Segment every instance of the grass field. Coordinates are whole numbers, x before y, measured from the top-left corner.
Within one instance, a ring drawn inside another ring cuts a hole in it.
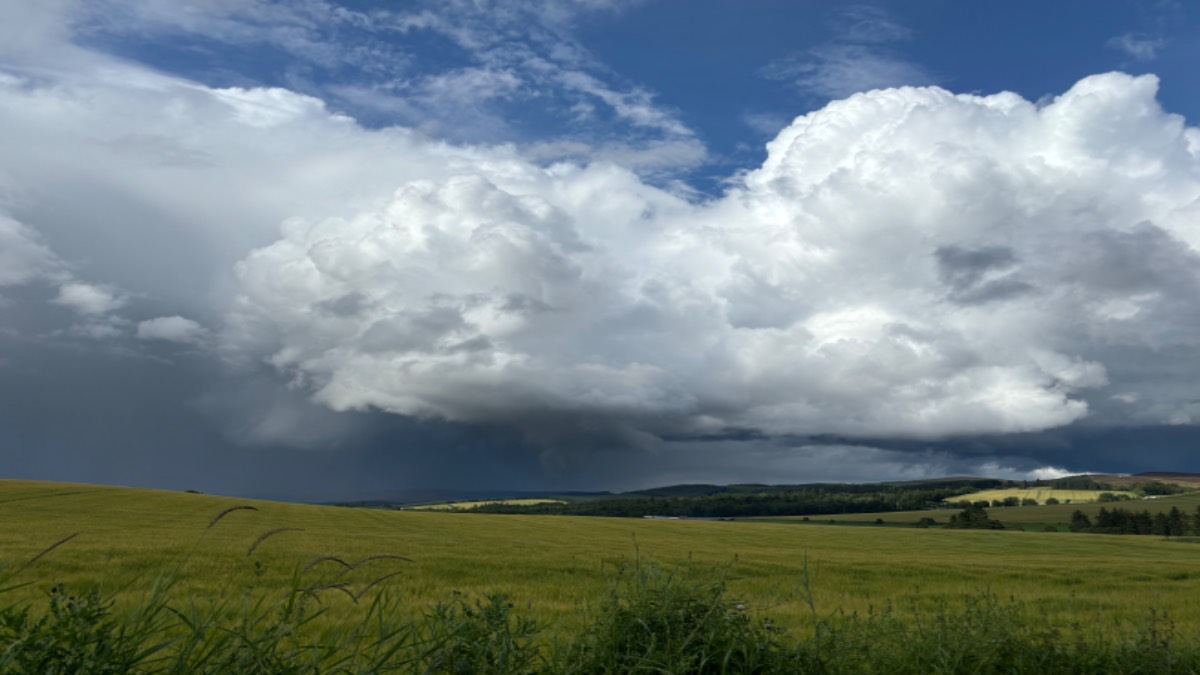
[[[1055,498],[1064,503],[1068,502],[1075,504],[1095,502],[1101,493],[1110,492],[1134,497],[1134,493],[1115,490],[1076,490],[1041,488],[1010,488],[1004,489],[985,490],[956,497],[952,501],[1004,500],[1009,497],[1015,497],[1019,499],[1034,499],[1043,505],[1048,498]]]
[[[563,500],[536,498],[517,498],[515,499],[502,499],[467,501],[451,502],[431,504],[421,504],[404,507],[405,510],[464,510],[487,504],[528,505],[551,503],[564,503]]]
[[[196,494],[23,481],[0,481],[0,521],[3,525],[3,561],[11,570],[66,536],[79,534],[17,574],[30,585],[5,593],[3,601],[39,598],[56,582],[116,591],[145,588],[159,573],[170,572],[183,579],[174,591],[195,598],[218,598],[240,593],[250,584],[268,591],[287,587],[293,575],[340,574],[340,565],[325,561],[304,572],[300,568],[321,555],[353,562],[379,554],[411,557],[412,563],[393,558],[371,559],[340,579],[355,593],[385,574],[401,573],[380,583],[418,609],[457,590],[472,594],[503,590],[515,600],[519,611],[563,630],[580,625],[589,607],[606,592],[611,563],[640,554],[665,564],[727,565],[730,591],[754,610],[765,610],[787,627],[802,629],[812,618],[801,588],[801,568],[808,558],[816,613],[863,612],[891,603],[956,603],[985,591],[1031,603],[1051,621],[1093,623],[1101,629],[1142,617],[1152,608],[1168,612],[1183,632],[1200,632],[1200,546],[1143,537],[859,527],[804,527],[793,524],[463,514],[422,511],[391,511],[262,502]],[[348,612],[350,601],[336,594],[323,621],[337,621],[340,601]],[[207,527],[216,514],[238,505],[256,507],[229,512],[212,528]]]

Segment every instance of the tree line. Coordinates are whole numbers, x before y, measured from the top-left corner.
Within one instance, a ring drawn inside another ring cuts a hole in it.
[[[690,496],[623,496],[554,503],[522,504],[488,503],[476,506],[466,511],[484,513],[573,515],[625,517],[645,517],[650,516],[707,518],[825,515],[919,510],[947,506],[943,501],[976,490],[971,486],[937,487],[897,486],[883,487],[876,484],[874,491],[862,491],[862,486],[847,486],[846,490],[826,486],[775,492],[747,493],[724,493]]]
[[[1147,509],[1139,512],[1116,507],[1109,509],[1102,507],[1093,519],[1079,510],[1073,512],[1068,527],[1072,532],[1168,536],[1183,536],[1190,533],[1200,535],[1200,505],[1193,516],[1189,516],[1176,507],[1172,507],[1169,512],[1151,514]]]

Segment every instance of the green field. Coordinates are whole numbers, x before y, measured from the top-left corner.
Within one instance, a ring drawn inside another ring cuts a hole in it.
[[[563,500],[540,498],[519,498],[515,499],[501,499],[466,501],[450,502],[431,504],[421,504],[402,507],[407,510],[464,510],[488,504],[519,505],[531,505],[553,503],[564,503]]]
[[[803,630],[813,616],[800,591],[802,563],[808,557],[816,613],[865,612],[888,603],[953,604],[985,591],[1027,602],[1053,622],[1091,622],[1102,629],[1143,617],[1151,609],[1167,611],[1184,634],[1200,632],[1200,546],[1153,538],[1020,532],[858,527],[802,527],[795,524],[461,514],[441,512],[376,510],[264,502],[194,494],[68,484],[0,481],[0,518],[4,535],[3,561],[11,570],[55,542],[78,531],[78,536],[42,557],[17,576],[30,585],[5,593],[4,601],[40,598],[55,582],[116,592],[143,589],[159,573],[170,572],[182,578],[174,592],[196,598],[218,598],[241,593],[248,583],[267,591],[286,588],[293,575],[340,574],[339,565],[325,561],[302,573],[301,568],[321,555],[352,562],[379,554],[407,556],[412,562],[385,557],[366,562],[342,579],[356,592],[387,573],[401,572],[380,583],[417,610],[457,589],[472,594],[503,590],[512,596],[519,610],[562,631],[581,624],[588,610],[605,592],[613,563],[639,554],[667,565],[688,561],[701,566],[727,566],[730,592],[754,610],[764,610],[790,628]],[[335,595],[324,621],[334,621],[350,602]],[[239,504],[258,509],[232,511],[210,529],[209,522],[223,510]],[[1182,503],[1183,497],[1169,497],[1160,503]],[[247,552],[263,534],[277,531]],[[1193,509],[1200,495],[1186,495]]]
[[[1043,505],[1048,498],[1055,498],[1064,503],[1068,502],[1075,504],[1094,502],[1098,499],[1099,495],[1107,492],[1132,497],[1136,496],[1131,492],[1115,490],[1080,490],[1041,488],[1010,488],[1002,489],[985,490],[955,497],[953,501],[1003,500],[1009,497],[1015,497],[1019,499],[1034,499]]]

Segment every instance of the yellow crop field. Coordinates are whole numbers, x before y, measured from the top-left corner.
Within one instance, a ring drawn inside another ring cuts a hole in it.
[[[765,610],[785,626],[801,631],[815,616],[804,599],[801,571],[807,558],[815,613],[865,612],[888,603],[959,603],[984,591],[1030,603],[1050,621],[1069,622],[1085,617],[1103,628],[1141,619],[1151,609],[1166,611],[1184,634],[1200,630],[1200,546],[1152,538],[1003,531],[956,531],[936,529],[802,526],[798,524],[469,514],[431,511],[393,511],[255,501],[195,494],[70,484],[0,481],[0,517],[4,544],[0,562],[25,585],[0,596],[6,602],[40,599],[54,583],[138,595],[163,573],[180,580],[171,590],[182,599],[236,597],[251,586],[266,593],[284,589],[295,579],[324,575],[347,588],[325,599],[330,610],[319,620],[332,623],[355,607],[349,597],[369,587],[387,589],[416,612],[456,590],[471,594],[506,591],[522,613],[545,622],[555,631],[579,627],[609,586],[614,563],[639,555],[661,563],[724,567],[731,594],[752,609]],[[49,545],[75,534],[71,539],[19,570]]]
[[[422,504],[403,507],[407,510],[464,510],[487,504],[528,505],[551,503],[564,503],[563,500],[536,498],[518,498],[516,499],[501,499],[485,500],[465,501],[431,504]]]
[[[1004,500],[1009,497],[1015,497],[1019,499],[1034,499],[1043,505],[1048,498],[1055,498],[1061,503],[1070,503],[1075,504],[1095,502],[1101,493],[1108,492],[1134,497],[1134,493],[1116,490],[1080,490],[1037,488],[1024,489],[1020,488],[985,490],[956,497],[950,501]]]

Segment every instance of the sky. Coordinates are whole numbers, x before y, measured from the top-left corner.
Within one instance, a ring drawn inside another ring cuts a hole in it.
[[[800,0],[343,0],[0,0],[0,476],[119,484],[300,500],[377,499],[409,489],[622,490],[676,483],[871,481],[974,474],[1023,479],[1087,472],[1200,471],[1200,88],[1200,5],[1164,0],[831,3]]]

